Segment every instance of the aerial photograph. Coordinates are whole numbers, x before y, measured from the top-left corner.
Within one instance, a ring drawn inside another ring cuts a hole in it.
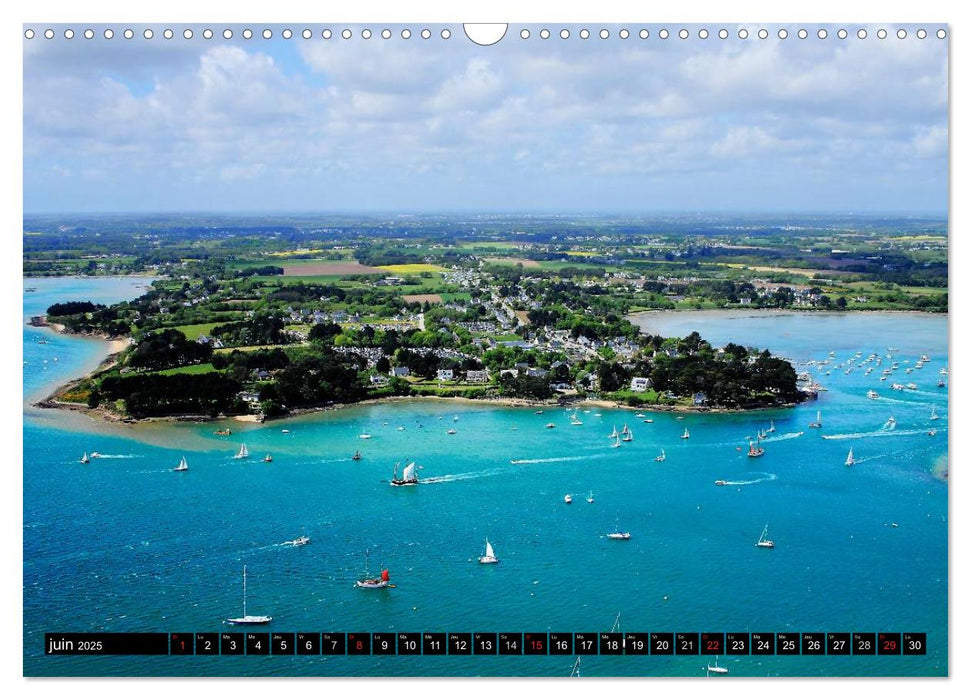
[[[30,24],[23,27],[22,407],[23,676],[541,677],[947,677],[949,673],[949,180],[948,26],[943,24],[509,24],[499,40],[483,41],[460,24]]]

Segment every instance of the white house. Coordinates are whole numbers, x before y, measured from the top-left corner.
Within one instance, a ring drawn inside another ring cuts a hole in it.
[[[437,380],[442,381],[452,381],[454,377],[454,373],[452,369],[437,369]]]
[[[636,392],[642,392],[648,390],[651,386],[651,379],[644,377],[635,377],[631,379],[630,390]]]
[[[489,371],[484,369],[482,370],[468,370],[466,373],[466,381],[480,383],[485,383],[489,381]]]
[[[405,377],[409,375],[411,370],[406,366],[397,366],[392,369],[392,375],[395,377]]]

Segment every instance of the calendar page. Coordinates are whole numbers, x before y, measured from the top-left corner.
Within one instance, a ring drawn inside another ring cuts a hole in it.
[[[949,26],[945,23],[313,23],[26,23],[22,27],[23,676],[162,677],[946,677],[949,673]]]

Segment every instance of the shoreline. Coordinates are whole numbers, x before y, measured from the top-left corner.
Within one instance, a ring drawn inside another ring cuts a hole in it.
[[[336,403],[328,405],[296,408],[284,415],[261,419],[253,414],[211,416],[196,414],[185,414],[139,418],[126,417],[109,410],[98,408],[90,408],[86,405],[58,401],[53,397],[62,389],[72,384],[67,384],[43,401],[32,404],[35,408],[64,410],[81,414],[104,424],[140,425],[190,423],[218,423],[228,421],[246,424],[261,424],[348,410],[357,407],[373,406],[400,403],[439,402],[502,408],[565,409],[585,407],[628,411],[632,413],[717,414],[738,414],[777,410],[788,410],[801,404],[791,403],[752,408],[702,407],[680,405],[668,406],[651,405],[631,406],[614,401],[601,399],[557,400],[544,401],[527,399],[509,398],[470,399],[461,397],[423,396],[395,396],[366,399],[355,403]]]

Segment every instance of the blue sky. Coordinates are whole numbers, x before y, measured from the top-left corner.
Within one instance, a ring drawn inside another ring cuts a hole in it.
[[[577,38],[580,26],[570,25],[571,39],[539,39],[537,25],[523,41],[516,24],[496,47],[475,47],[454,24],[451,39],[394,36],[364,40],[354,24],[352,40],[312,38],[283,40],[276,25],[273,40],[232,38],[204,40],[198,25],[193,40],[175,38],[144,40],[137,25],[135,39],[104,39],[98,26],[96,39],[35,39],[24,42],[24,213],[83,211],[439,211],[444,210],[639,211],[891,211],[945,213],[947,206],[947,41],[894,36],[838,39],[832,26],[826,40],[768,37],[739,40],[732,25],[730,39],[698,39],[658,38],[658,26],[646,25],[650,38],[619,39],[615,25],[608,40]]]

